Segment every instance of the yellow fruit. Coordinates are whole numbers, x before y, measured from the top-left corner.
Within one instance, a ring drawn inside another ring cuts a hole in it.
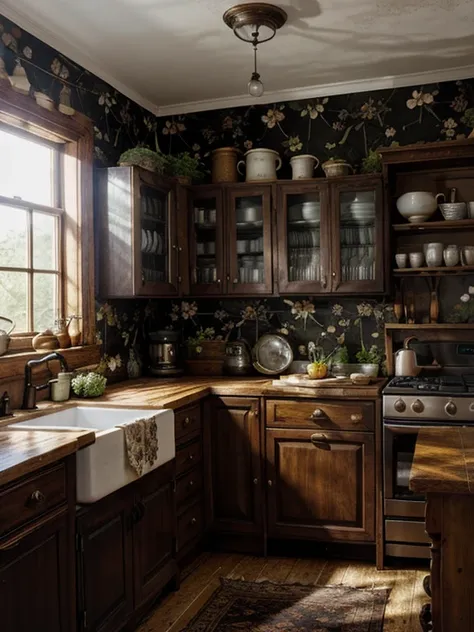
[[[310,379],[322,379],[326,377],[328,372],[328,366],[323,362],[316,362],[308,365],[307,370],[308,376],[309,374]]]

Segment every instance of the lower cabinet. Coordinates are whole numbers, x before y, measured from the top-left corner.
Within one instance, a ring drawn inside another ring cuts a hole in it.
[[[213,527],[214,531],[228,533],[259,533],[263,527],[263,507],[259,401],[259,398],[217,397],[208,401],[206,417],[210,423],[211,449],[211,462]]]
[[[36,529],[25,537],[12,542],[0,541],[0,629],[5,632],[24,632],[28,631],[49,632],[68,632],[75,629],[75,611],[73,593],[73,566],[69,559],[72,552],[71,531],[65,509],[61,515],[48,521],[45,525]]]
[[[170,580],[177,577],[177,567],[175,559],[176,521],[174,483],[175,463],[171,462],[91,506],[80,508],[77,521],[77,555],[78,629],[90,632],[115,632],[123,627],[132,617],[137,609],[158,594]]]
[[[266,434],[268,521],[268,533],[270,537],[304,538],[334,541],[373,541],[375,537],[375,468],[374,437],[372,433],[345,431],[327,431],[315,433],[311,430],[295,429],[267,429]]]

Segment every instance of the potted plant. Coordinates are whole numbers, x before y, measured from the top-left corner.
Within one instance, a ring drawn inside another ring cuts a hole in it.
[[[356,355],[357,360],[360,365],[360,372],[373,377],[377,377],[378,375],[380,366],[383,360],[383,355],[379,348],[375,345],[372,345],[368,350],[362,342],[362,348]]]
[[[353,167],[344,159],[339,158],[335,157],[331,157],[330,159],[325,162],[321,165],[325,173],[326,177],[332,177],[347,176],[350,170],[354,171]]]
[[[213,360],[224,359],[225,353],[226,341],[220,336],[216,337],[215,330],[212,326],[204,329],[202,327],[196,331],[195,335],[187,339],[188,355],[190,358],[204,360],[212,359]]]
[[[362,160],[361,173],[371,174],[374,173],[380,173],[382,170],[382,159],[380,153],[376,150],[371,149],[366,157]]]
[[[200,169],[200,161],[196,158],[192,157],[187,151],[176,156],[170,155],[166,157],[166,172],[171,176],[175,177],[181,184],[188,185],[192,184],[192,182],[200,180],[204,175]]]
[[[157,152],[143,147],[135,147],[135,148],[125,151],[120,157],[118,162],[119,166],[137,166],[152,172],[160,174],[163,174],[165,168],[166,158],[163,154]]]

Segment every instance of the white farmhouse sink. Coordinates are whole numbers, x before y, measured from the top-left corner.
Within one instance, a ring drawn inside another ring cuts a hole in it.
[[[126,452],[124,433],[117,425],[140,418],[145,418],[158,414],[158,459],[153,469],[175,458],[174,415],[173,411],[165,409],[153,410],[78,406],[8,426],[11,430],[53,430],[66,432],[81,429],[95,430],[96,443],[77,451],[77,503],[92,503],[139,478],[129,464]]]

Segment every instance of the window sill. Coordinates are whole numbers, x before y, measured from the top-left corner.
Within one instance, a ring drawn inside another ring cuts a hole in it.
[[[32,351],[12,352],[6,354],[0,357],[0,379],[10,378],[14,379],[15,377],[23,375],[26,362],[32,359],[40,359],[52,351],[37,352],[33,350]],[[70,369],[76,368],[89,365],[98,364],[100,360],[100,345],[95,344],[84,346],[57,350],[66,360]]]

